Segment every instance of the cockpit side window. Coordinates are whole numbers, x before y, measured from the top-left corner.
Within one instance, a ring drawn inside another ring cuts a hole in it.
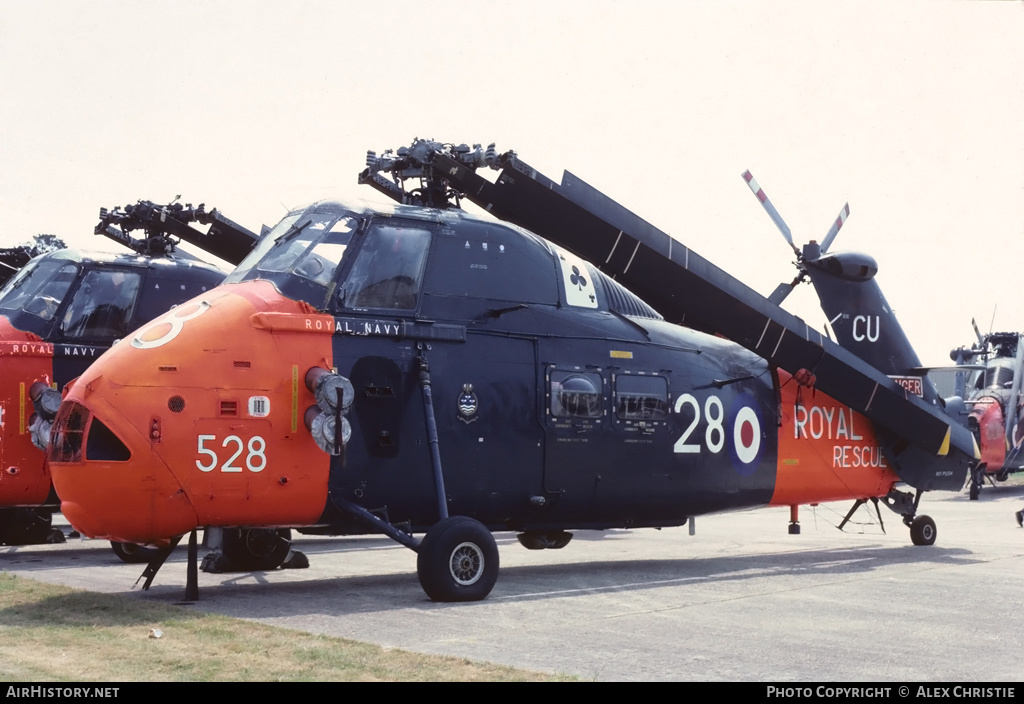
[[[79,270],[74,263],[49,260],[42,261],[28,269],[7,284],[0,295],[0,309],[11,311],[23,311],[46,321],[52,320]]]
[[[135,308],[141,281],[140,275],[135,272],[112,269],[93,269],[86,274],[76,292],[63,318],[61,328],[67,338],[121,338],[128,332],[128,323]]]
[[[393,221],[375,223],[367,232],[345,284],[344,306],[351,309],[372,308],[403,310],[414,310],[418,304],[427,252],[431,241],[431,231],[415,224],[404,224]]]
[[[257,245],[225,280],[224,283],[236,283],[256,276],[249,276],[263,260],[268,257],[268,252],[277,247],[279,239],[285,234],[301,229],[294,226],[302,213],[293,213],[284,218],[269,232],[260,239]]]

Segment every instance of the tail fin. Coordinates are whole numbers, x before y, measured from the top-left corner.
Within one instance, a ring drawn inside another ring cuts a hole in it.
[[[939,395],[933,383],[924,375],[919,357],[909,341],[874,277],[878,269],[875,260],[867,254],[848,252],[816,256],[813,243],[805,246],[801,264],[816,291],[823,311],[839,344],[929,403],[938,402]]]

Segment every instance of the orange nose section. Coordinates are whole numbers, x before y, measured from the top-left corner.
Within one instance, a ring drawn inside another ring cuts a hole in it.
[[[125,542],[157,543],[190,530],[198,525],[196,514],[182,488],[158,453],[129,423],[123,422],[102,398],[89,393],[94,407],[107,421],[76,400],[64,400],[55,422],[49,458],[62,501],[62,512],[76,529],[88,536]]]
[[[331,336],[309,324],[268,327],[264,318],[329,318],[278,294],[271,284],[259,281],[223,286],[181,306],[144,327],[97,360],[70,389],[60,409],[50,450],[50,467],[65,515],[77,529],[90,536],[135,543],[162,542],[200,526],[278,527],[308,525],[320,518],[326,504],[330,458],[317,447],[300,416],[315,400],[302,381],[309,367],[330,367]]]

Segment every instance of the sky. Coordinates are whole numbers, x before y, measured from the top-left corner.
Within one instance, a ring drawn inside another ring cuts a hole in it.
[[[1024,285],[1015,274],[1024,264],[1024,3],[1017,1],[803,0],[630,2],[566,0],[458,3],[229,0],[121,1],[0,0],[0,246],[14,246],[41,232],[56,234],[72,245],[116,250],[116,244],[91,234],[100,209],[147,200],[204,203],[252,229],[274,224],[287,210],[321,198],[381,198],[356,180],[368,150],[396,149],[417,137],[509,149],[554,180],[571,171],[765,295],[794,276],[791,251],[740,176],[749,168],[801,243],[823,237],[846,201],[852,212],[832,249],[870,252],[879,263],[878,281],[925,364],[947,364],[949,349],[973,342],[972,317],[983,330],[1024,330]],[[811,287],[801,285],[783,306],[819,328],[823,320]]]

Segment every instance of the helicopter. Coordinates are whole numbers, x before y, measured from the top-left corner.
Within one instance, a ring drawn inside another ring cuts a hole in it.
[[[977,342],[969,348],[961,347],[951,351],[950,357],[956,364],[956,391],[965,401],[969,427],[978,437],[981,450],[981,462],[972,470],[969,482],[969,499],[977,500],[985,480],[1005,482],[1011,473],[1024,471],[1024,408],[1021,397],[1021,385],[1024,378],[1024,347],[1021,343],[1021,332],[993,332],[982,334],[972,319]]]
[[[790,507],[790,532],[798,532],[798,506],[836,500],[880,501],[902,518],[917,546],[935,543],[936,524],[917,510],[923,491],[959,487],[978,454],[969,432],[883,374],[567,171],[558,185],[509,152],[418,140],[397,152],[370,153],[359,180],[397,201],[384,207],[324,200],[288,214],[219,286],[145,325],[94,363],[68,390],[54,423],[47,457],[66,518],[85,535],[156,546],[160,551],[143,572],[147,589],[180,537],[190,534],[186,598],[197,598],[195,532],[203,529],[277,528],[280,543],[263,545],[268,565],[286,553],[288,528],[311,534],[383,534],[417,553],[417,578],[429,599],[446,602],[484,599],[496,583],[500,559],[492,531],[514,531],[526,549],[564,549],[574,530],[680,526],[701,514],[769,505]],[[474,216],[459,207],[464,198],[495,216]],[[479,167],[501,171],[493,182],[477,173]]]
[[[101,210],[101,221],[96,230],[133,251],[117,254],[62,248],[39,256],[22,266],[0,292],[0,458],[0,544],[21,545],[64,541],[63,532],[52,527],[52,515],[60,506],[43,456],[65,384],[77,377],[108,348],[131,331],[174,306],[214,288],[225,277],[222,269],[176,253],[172,231],[237,263],[252,248],[257,236],[214,212],[175,203],[166,206],[142,201],[125,209]],[[145,555],[135,545],[115,543],[113,549],[126,562]],[[196,230],[187,223],[198,222],[212,225],[208,234]],[[132,230],[146,229],[145,238],[131,237]]]

